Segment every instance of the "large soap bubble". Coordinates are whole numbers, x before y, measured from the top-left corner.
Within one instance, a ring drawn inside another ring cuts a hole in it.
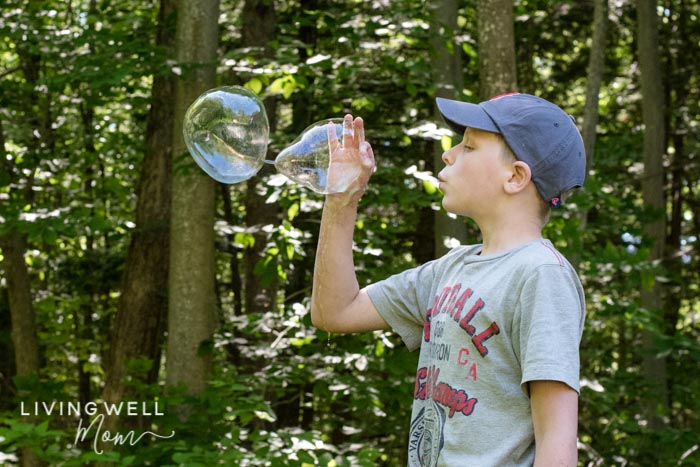
[[[269,138],[269,123],[263,104],[255,94],[246,88],[235,86],[226,86],[210,90],[201,95],[188,109],[184,117],[183,130],[185,142],[194,160],[206,173],[219,182],[231,184],[247,180],[256,174],[264,164]]]
[[[307,187],[318,193],[325,194],[344,192],[361,173],[361,165],[358,159],[349,157],[342,151],[343,141],[343,119],[336,118],[317,122],[310,126],[288,147],[277,156],[274,163],[278,171],[297,183]]]

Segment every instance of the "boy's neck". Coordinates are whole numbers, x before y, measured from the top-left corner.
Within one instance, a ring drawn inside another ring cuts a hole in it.
[[[513,214],[491,222],[481,222],[479,226],[482,236],[482,240],[483,246],[480,254],[483,256],[491,255],[508,251],[535,240],[542,238],[542,223],[538,218],[531,216]]]

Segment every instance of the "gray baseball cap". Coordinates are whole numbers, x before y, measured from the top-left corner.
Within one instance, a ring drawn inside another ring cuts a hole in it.
[[[461,136],[467,127],[501,134],[517,158],[530,166],[532,178],[539,193],[545,201],[556,207],[562,202],[562,194],[568,193],[571,189],[582,186],[586,175],[586,160],[583,142],[573,118],[553,103],[536,96],[520,93],[511,93],[495,97],[487,101],[475,104],[441,98],[436,99],[438,109],[451,129]]]

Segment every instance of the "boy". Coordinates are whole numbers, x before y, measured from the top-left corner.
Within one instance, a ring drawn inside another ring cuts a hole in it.
[[[345,116],[343,147],[332,139],[333,158],[360,161],[364,172],[346,193],[328,195],[324,207],[315,268],[311,315],[315,325],[330,332],[354,332],[392,327],[411,350],[420,349],[408,446],[409,466],[445,466],[576,465],[579,379],[579,346],[584,320],[584,293],[575,271],[550,242],[542,238],[541,231],[547,221],[550,206],[557,206],[570,190],[583,184],[586,169],[583,143],[571,117],[544,99],[514,92],[477,105],[438,98],[436,103],[445,121],[463,140],[441,156],[446,165],[438,175],[445,210],[472,218],[481,230],[483,244],[457,247],[439,259],[360,289],[354,272],[352,242],[358,203],[375,165],[371,147],[364,140],[363,120]]]

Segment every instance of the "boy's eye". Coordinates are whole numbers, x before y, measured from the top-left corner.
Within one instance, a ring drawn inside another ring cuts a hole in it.
[[[473,151],[474,149],[473,147],[465,144],[464,147],[464,151],[467,152]]]

